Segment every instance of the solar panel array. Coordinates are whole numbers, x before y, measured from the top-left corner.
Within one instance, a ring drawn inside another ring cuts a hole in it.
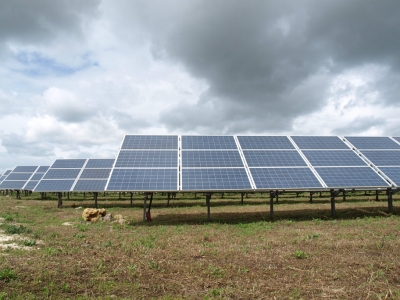
[[[318,188],[324,187],[309,167],[304,159],[295,147],[295,146],[288,137],[257,137],[256,139],[245,136],[238,136],[238,140],[240,144],[245,150],[243,150],[244,156],[249,167],[256,189],[261,190],[277,189]]]
[[[94,192],[104,191],[111,170],[114,163],[114,159],[57,159],[50,167],[33,190],[36,192],[50,192],[54,191],[63,192],[77,191]]]
[[[178,152],[178,135],[155,135],[149,136],[131,135],[127,135],[124,139],[120,150],[105,189],[108,191],[177,191],[179,186],[178,177],[178,161],[179,157]]]
[[[233,136],[184,136],[181,137],[182,148],[181,151],[181,166],[182,170],[181,175],[181,190],[186,191],[208,191],[213,190],[217,191],[230,190],[251,190],[252,186],[237,145]]]
[[[378,170],[391,180],[395,185],[400,186],[400,137],[395,137],[391,138],[389,137],[345,137],[368,161]]]
[[[140,191],[146,192],[159,191],[243,191],[266,190],[320,190],[342,188],[378,189],[392,187],[400,187],[400,137],[349,137],[327,136],[222,136],[162,135],[126,135],[115,159],[57,159],[48,170],[44,167],[19,166],[0,177],[0,189],[25,189],[43,192],[50,191]]]
[[[8,170],[2,177],[0,185],[0,190],[4,190],[9,189],[14,190],[31,190],[31,185],[38,182],[37,178],[41,167],[35,166],[17,166],[12,170]]]

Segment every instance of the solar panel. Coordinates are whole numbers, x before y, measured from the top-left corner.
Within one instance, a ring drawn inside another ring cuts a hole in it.
[[[395,142],[388,137],[345,137],[352,145],[360,150],[363,149],[400,149],[400,145]]]
[[[303,153],[311,164],[313,167],[320,166],[365,166],[366,164],[356,153],[351,150],[302,150]]]
[[[27,181],[32,175],[32,173],[15,173],[13,172],[9,174],[5,180],[6,181],[12,180],[16,180]]]
[[[121,149],[178,149],[178,136],[156,135],[126,135],[123,141]]]
[[[7,176],[4,175],[0,177],[0,184]]]
[[[369,167],[319,167],[314,168],[327,185],[328,187],[335,188],[335,187],[342,188],[349,187],[347,188],[368,187],[388,187],[389,185],[386,181],[381,178],[374,170]]]
[[[44,173],[51,167],[47,166],[39,166],[38,171],[37,169],[36,173]]]
[[[237,147],[233,136],[182,136],[181,139],[182,145],[182,149],[199,149],[197,150],[204,149],[237,149]]]
[[[69,179],[71,180],[64,180],[56,179],[48,180],[42,179],[34,189],[35,192],[55,192],[53,191],[62,192],[66,192],[70,191],[75,181],[76,180]]]
[[[111,169],[87,169],[85,168],[82,172],[79,178],[80,179],[108,179],[109,175],[110,175]]]
[[[323,187],[319,181],[313,173],[309,168],[250,168],[251,173],[257,189],[299,189],[303,189],[322,188]]]
[[[296,144],[300,149],[349,149],[349,148],[339,137],[335,136],[291,136],[291,137]]]
[[[30,180],[30,182],[29,180],[23,188],[25,190],[32,191],[38,183],[40,181],[36,180]]]
[[[39,180],[43,178],[44,174],[45,173],[36,173],[29,179],[34,180]]]
[[[376,166],[400,166],[400,151],[396,150],[363,150],[362,153],[364,155]]]
[[[379,169],[389,178],[398,186],[400,186],[400,167],[380,167]]]
[[[51,169],[59,168],[61,169],[74,168],[82,168],[86,161],[86,159],[57,159],[53,164],[51,167]]]
[[[226,151],[222,150],[218,151],[200,150],[201,151],[192,150],[190,151],[182,151],[182,167],[244,167],[243,162],[240,155],[238,151]]]
[[[18,172],[32,173],[35,172],[38,167],[36,166],[18,166],[14,168],[13,173]]]
[[[4,176],[9,175],[7,174],[11,173],[12,170],[6,170],[6,172],[2,175]]]
[[[214,169],[209,168],[207,169],[183,169],[182,180],[182,190],[204,191],[227,190],[248,190],[252,189],[251,185],[248,178],[247,174],[244,168],[212,168]]]
[[[91,191],[95,192],[104,191],[105,185],[106,187],[107,180],[93,180],[79,179],[76,183],[73,189],[73,191]]]
[[[8,180],[4,180],[0,185],[0,189],[23,189],[21,188],[25,185],[26,181],[22,181]]]
[[[115,168],[119,168],[123,167],[126,168],[155,168],[153,167],[166,168],[171,167],[178,168],[178,151],[158,150],[134,150],[136,151],[128,150],[121,150],[118,156],[115,164]]]
[[[76,179],[79,174],[81,170],[79,169],[54,169],[50,168],[47,172],[43,178],[44,179]]]
[[[295,148],[288,138],[285,136],[237,136],[238,140],[242,149],[295,149]]]
[[[174,191],[178,190],[178,182],[177,169],[114,169],[108,184],[107,189],[109,191]]]
[[[283,167],[306,166],[308,166],[304,160],[296,150],[244,150],[243,152],[247,163],[249,167],[274,167],[278,166]]]
[[[112,168],[115,161],[114,159],[89,159],[86,165],[85,164],[85,168],[95,168],[106,169],[110,169]]]

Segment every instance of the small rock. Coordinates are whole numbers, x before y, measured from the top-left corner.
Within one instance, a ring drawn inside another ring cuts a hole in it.
[[[102,220],[105,221],[112,221],[113,219],[113,215],[111,214],[106,214],[103,218],[102,216]]]
[[[71,226],[75,225],[71,222],[65,222],[61,224],[64,226]]]
[[[80,206],[80,207],[75,208],[76,210],[84,208]]]

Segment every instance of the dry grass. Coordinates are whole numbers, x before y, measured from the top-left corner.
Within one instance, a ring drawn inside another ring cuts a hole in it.
[[[19,200],[0,196],[0,216],[4,221],[0,229],[7,225],[24,226],[27,230],[18,235],[29,241],[39,241],[29,251],[22,249],[0,248],[0,299],[229,299],[400,299],[400,217],[386,214],[387,202],[368,201],[368,196],[348,197],[346,202],[337,203],[337,219],[330,218],[329,198],[314,197],[314,204],[309,204],[307,198],[297,197],[293,194],[279,199],[279,204],[275,205],[275,221],[269,220],[268,195],[254,194],[245,199],[245,206],[240,206],[240,196],[226,193],[223,200],[218,194],[212,198],[212,221],[207,224],[204,198],[194,199],[194,194],[180,195],[166,208],[165,196],[156,196],[152,212],[153,222],[147,223],[141,221],[143,214],[141,196],[135,196],[134,207],[130,207],[129,196],[120,201],[107,195],[107,200],[99,200],[99,205],[114,214],[123,214],[129,222],[123,226],[103,222],[92,224],[81,223],[82,210],[75,207],[93,207],[93,200],[88,197],[84,200],[81,195],[64,202],[64,208],[58,210],[56,200],[38,200],[37,195]],[[63,226],[63,222],[71,222],[74,226]],[[30,247],[15,239],[15,243]]]

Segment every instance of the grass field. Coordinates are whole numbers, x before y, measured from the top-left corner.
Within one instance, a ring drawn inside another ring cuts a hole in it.
[[[41,200],[39,193],[18,200],[13,196],[0,196],[0,236],[4,238],[0,245],[0,299],[389,299],[400,299],[400,218],[398,214],[399,196],[394,195],[394,214],[388,214],[386,198],[382,195],[382,201],[376,203],[374,195],[349,195],[344,203],[338,198],[335,218],[330,217],[329,195],[314,196],[312,204],[304,197],[293,194],[280,196],[279,203],[274,205],[275,219],[269,220],[269,194],[251,194],[240,205],[240,195],[225,193],[224,198],[215,193],[211,201],[211,222],[206,222],[207,212],[203,195],[180,194],[166,207],[166,196],[156,195],[153,202],[152,217],[154,222],[143,222],[143,195],[134,195],[134,207],[130,206],[129,195],[118,200],[118,194],[99,197],[99,207],[105,208],[108,213],[124,215],[125,223],[121,225],[107,222],[86,223],[80,218],[84,207],[93,207],[93,200],[90,195],[71,195],[70,200],[64,200],[64,208],[58,209],[56,197]]]

